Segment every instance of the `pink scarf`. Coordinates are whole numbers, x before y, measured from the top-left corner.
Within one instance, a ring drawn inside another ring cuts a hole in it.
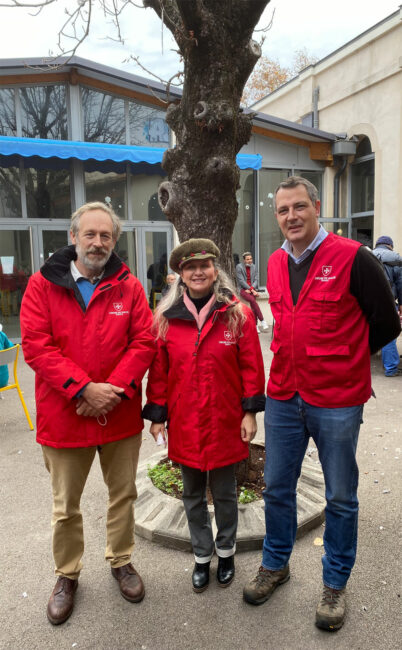
[[[185,291],[183,294],[184,303],[189,312],[193,315],[196,321],[198,329],[200,330],[204,324],[211,307],[215,303],[216,299],[214,293],[210,299],[202,309],[198,313],[196,307]]]

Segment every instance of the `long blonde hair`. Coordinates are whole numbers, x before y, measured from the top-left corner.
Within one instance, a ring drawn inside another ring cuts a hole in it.
[[[228,328],[233,336],[241,336],[243,325],[246,319],[242,304],[236,298],[236,291],[228,275],[214,261],[214,267],[218,272],[217,277],[213,285],[213,291],[216,301],[229,305],[231,307],[225,312]],[[159,303],[155,311],[153,327],[157,338],[165,339],[169,324],[168,320],[163,314],[178,302],[185,292],[186,287],[179,275],[171,286],[168,292]]]

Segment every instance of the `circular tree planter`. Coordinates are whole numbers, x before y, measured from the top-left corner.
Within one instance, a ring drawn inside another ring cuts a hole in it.
[[[138,495],[135,505],[135,529],[137,534],[161,545],[182,550],[192,550],[185,511],[181,500],[163,493],[155,487],[147,474],[149,466],[153,467],[167,458],[166,450],[162,449],[146,460],[139,464],[136,480]],[[324,483],[321,466],[306,455],[303,463],[297,491],[298,537],[322,523],[324,519],[325,498],[324,493]],[[238,505],[239,517],[236,545],[237,551],[260,550],[265,533],[264,501],[260,499],[250,503]],[[214,517],[214,508],[210,504],[209,509],[214,533],[216,529]],[[260,446],[263,450],[265,446],[253,443]]]

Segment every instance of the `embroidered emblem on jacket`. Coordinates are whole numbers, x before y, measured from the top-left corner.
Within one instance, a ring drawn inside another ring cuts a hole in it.
[[[315,279],[316,280],[323,282],[329,282],[327,281],[332,280],[336,279],[336,275],[330,276],[330,274],[332,271],[332,265],[325,265],[321,266],[322,276],[316,276]]]
[[[129,311],[127,310],[123,310],[123,303],[121,302],[114,302],[113,305],[114,311],[109,311],[109,315],[121,316],[129,313]]]
[[[229,345],[236,344],[236,342],[231,332],[229,331],[224,331],[224,339],[226,340],[220,341],[219,342],[220,344]]]

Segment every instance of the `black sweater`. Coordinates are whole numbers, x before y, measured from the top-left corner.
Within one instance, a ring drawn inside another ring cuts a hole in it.
[[[369,323],[369,342],[371,354],[373,354],[393,339],[397,338],[401,330],[400,322],[395,307],[395,302],[389,283],[377,258],[366,248],[362,246],[357,251],[351,270],[350,285],[350,292],[357,300]],[[318,248],[300,264],[296,264],[289,254],[288,262],[290,285],[294,305],[297,303],[299,294],[306,279],[313,260]]]

